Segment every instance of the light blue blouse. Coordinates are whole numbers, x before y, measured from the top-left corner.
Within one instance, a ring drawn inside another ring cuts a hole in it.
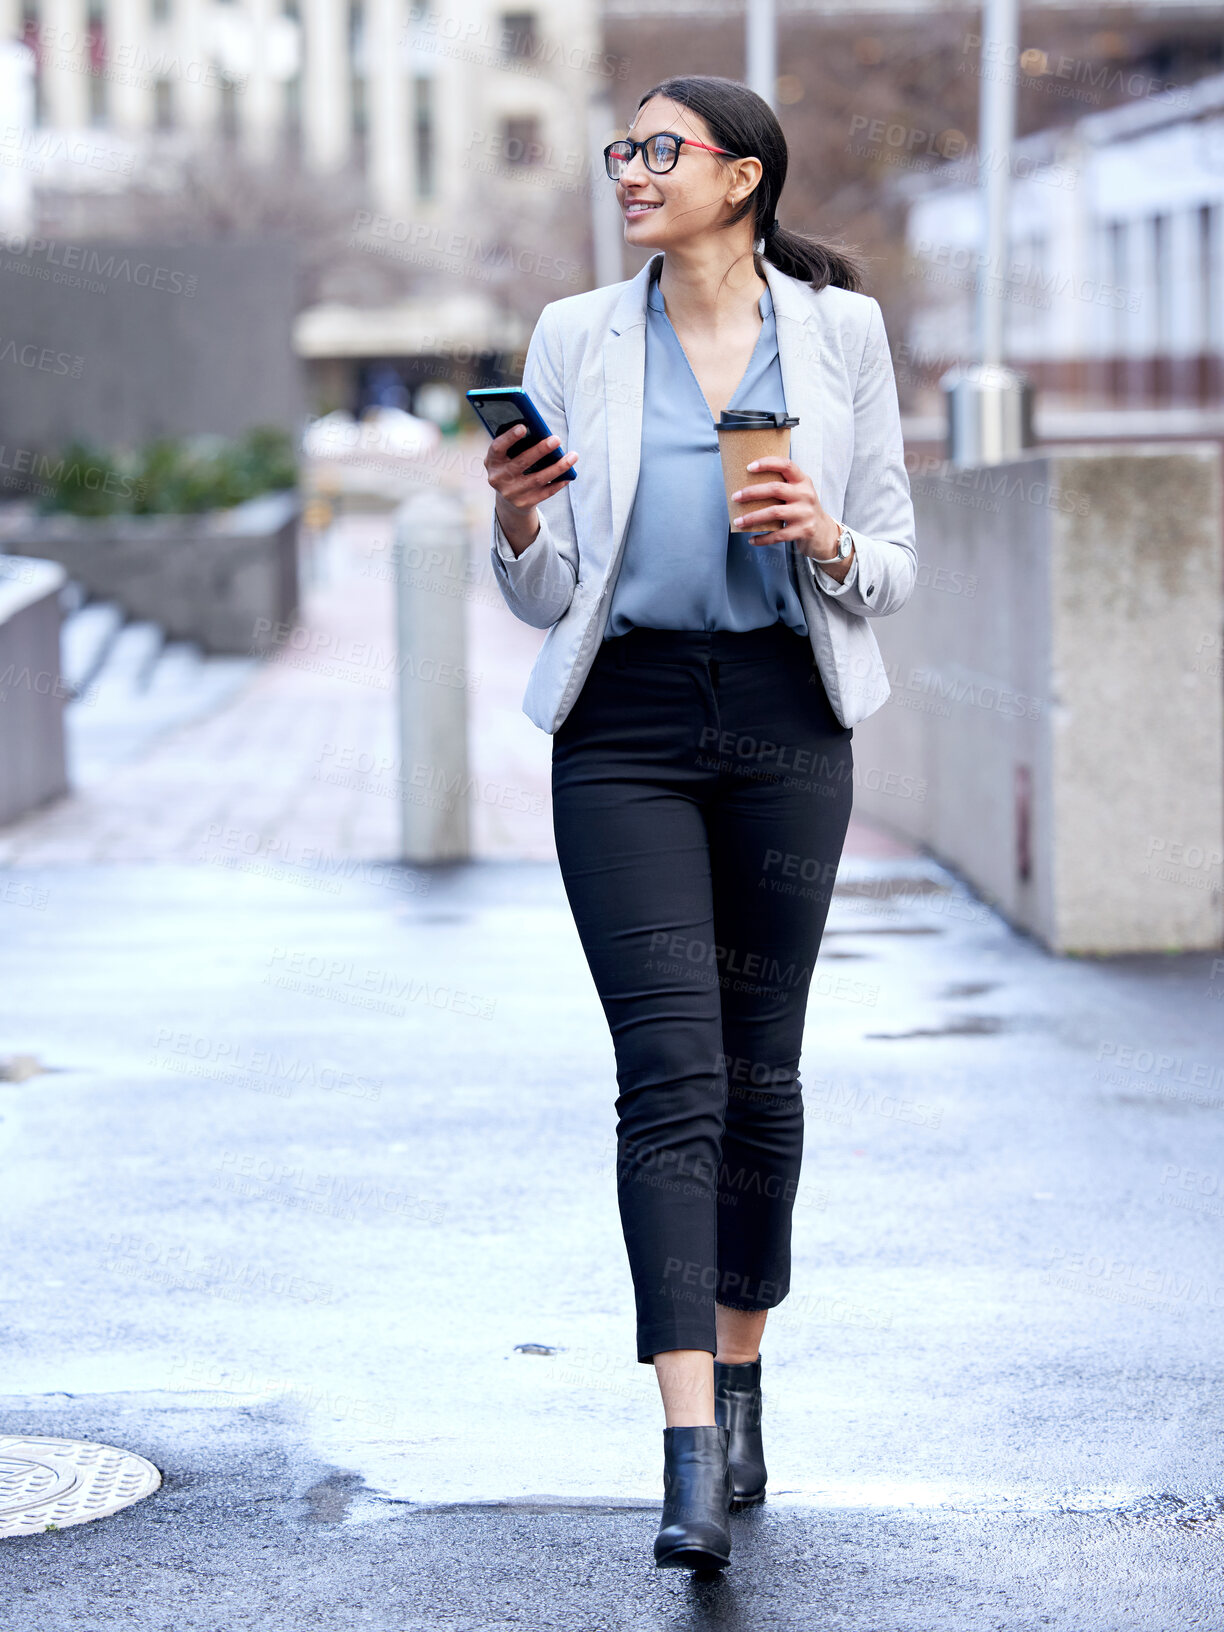
[[[800,634],[808,633],[788,544],[753,545],[749,535],[730,531],[715,421],[665,309],[657,277],[648,283],[640,472],[604,638],[622,635],[632,626],[693,630],[750,630],[781,621]],[[758,302],[763,321],[754,351],[728,406],[786,412],[771,294],[766,289]]]

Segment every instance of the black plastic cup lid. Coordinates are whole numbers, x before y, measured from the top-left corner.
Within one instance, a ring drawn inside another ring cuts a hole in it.
[[[795,426],[800,422],[798,418],[781,412],[725,409],[716,426],[720,429],[767,428],[787,428]]]

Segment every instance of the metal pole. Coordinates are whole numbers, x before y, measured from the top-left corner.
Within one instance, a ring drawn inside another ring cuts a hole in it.
[[[977,291],[977,339],[980,363],[1000,367],[1004,360],[1006,261],[1009,251],[1010,167],[1015,134],[1015,74],[1018,70],[1018,0],[986,0],[983,9],[979,125],[979,181],[982,202],[984,263]]]
[[[775,104],[777,69],[776,17],[774,0],[747,0],[746,27],[746,83],[773,108]]]
[[[975,316],[977,361],[952,368],[941,380],[947,412],[947,450],[949,461],[960,466],[990,465],[1013,460],[1034,443],[1033,394],[1030,381],[1004,364],[1006,299],[1009,246],[1010,170],[1015,131],[1015,74],[1018,68],[1017,0],[984,0],[980,65],[979,186],[981,201],[981,230]]]

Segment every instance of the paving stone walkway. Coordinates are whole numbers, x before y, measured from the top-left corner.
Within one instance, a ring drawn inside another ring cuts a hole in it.
[[[167,733],[103,779],[0,829],[0,865],[27,867],[72,863],[259,860],[291,866],[321,864],[340,857],[391,862],[398,854],[400,800],[412,796],[399,772],[396,737],[395,632],[391,560],[392,518],[390,512],[342,515],[311,555],[301,618],[279,654],[260,665],[227,702],[206,718]],[[473,847],[478,859],[549,859],[554,855],[549,798],[549,739],[521,713],[521,696],[543,633],[516,622],[502,601],[488,568],[481,497],[468,498],[475,577],[467,597],[469,661],[476,683],[470,695],[470,753],[476,793],[472,806]],[[862,822],[852,824],[847,856],[909,856],[915,852]],[[87,738],[92,723],[86,705],[78,705],[67,728]]]

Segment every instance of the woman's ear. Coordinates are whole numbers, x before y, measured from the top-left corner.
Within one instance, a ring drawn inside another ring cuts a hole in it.
[[[730,201],[736,205],[753,192],[758,185],[763,174],[763,167],[759,159],[752,157],[746,157],[733,161],[733,168],[735,172],[734,192],[730,195]]]

